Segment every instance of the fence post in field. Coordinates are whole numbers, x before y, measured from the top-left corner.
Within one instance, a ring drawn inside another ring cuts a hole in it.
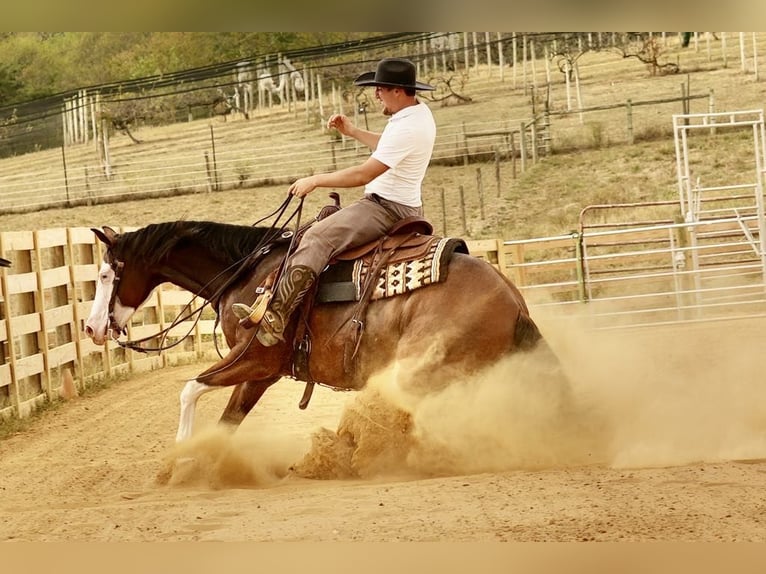
[[[468,33],[464,31],[463,36],[463,46],[464,68],[465,72],[468,73],[470,66],[469,59],[470,61],[469,52],[469,46]]]
[[[213,125],[211,123],[210,128],[211,143],[212,151],[212,161],[213,183],[213,189],[218,192],[219,186],[217,170],[216,154],[215,145],[215,141]]]
[[[499,65],[500,73],[500,78],[501,82],[504,82],[504,55],[502,37],[502,32],[497,32],[498,61]]]
[[[320,122],[320,129],[325,130],[322,124],[322,120],[324,117],[324,108],[322,86],[322,76],[318,73],[316,77],[317,85],[317,92],[318,106]]]
[[[466,133],[465,122],[463,122],[462,127],[462,148],[461,152],[463,159],[463,166],[467,166],[469,162],[468,151],[468,139]]]
[[[709,91],[708,113],[713,114],[715,113],[714,92],[712,88]],[[713,135],[716,133],[716,129],[714,125],[710,128],[710,134]],[[711,118],[713,121],[712,123],[714,124],[714,118]]]
[[[500,154],[498,146],[494,146],[494,157],[495,171],[496,187],[497,197],[500,197],[501,193],[500,170]]]
[[[486,219],[485,218],[484,202],[483,191],[482,177],[481,168],[477,166],[476,171],[477,186],[480,210],[480,215],[482,220]]]
[[[578,286],[578,294],[580,302],[587,303],[587,296],[585,282],[585,273],[584,266],[585,264],[583,254],[583,241],[581,233],[574,232],[573,237],[575,240],[575,251],[577,263],[576,267],[576,271]]]
[[[527,80],[527,39],[526,35],[522,35],[522,83],[524,91],[524,94],[526,94],[528,89]]]
[[[443,235],[447,238],[447,219],[446,200],[445,191],[443,187],[441,189],[441,197],[442,217],[442,221]]]
[[[207,192],[211,192],[213,187],[209,156],[208,151],[205,150],[203,153],[204,155],[205,166],[207,183]]]
[[[757,50],[756,33],[754,32],[752,33],[753,53],[753,65],[755,77],[755,82],[759,81],[758,59]]]
[[[478,74],[479,59],[478,52],[478,48],[477,33],[472,31],[472,45],[473,49],[474,63],[475,70]]]
[[[741,66],[741,70],[743,73],[746,72],[745,44],[744,34],[745,33],[741,32],[739,34],[740,54]]]
[[[526,157],[527,153],[526,146],[526,127],[523,121],[520,124],[520,152],[521,168],[521,172],[524,173],[526,169]]]
[[[461,214],[463,229],[463,234],[467,234],[466,212],[466,208],[464,194],[464,189],[463,185],[459,185],[459,194],[460,202]]]
[[[517,164],[516,160],[515,139],[515,132],[511,131],[510,134],[510,149],[512,172],[512,179],[516,180],[517,176]]]
[[[488,77],[492,77],[492,63],[493,65],[491,54],[491,48],[490,33],[485,31],[485,36],[484,38],[486,50],[487,62],[487,73]]]
[[[70,200],[69,184],[68,179],[66,157],[65,146],[62,142],[62,155],[63,171],[65,187],[66,199],[66,203],[67,207],[71,207]]]
[[[634,142],[633,124],[632,111],[632,103],[629,98],[626,102],[627,127],[627,133],[628,143],[633,144]]]
[[[111,180],[111,171],[109,147],[109,142],[108,127],[106,119],[102,117],[101,124],[101,140],[103,147],[103,167],[105,176],[107,180]]]
[[[532,162],[534,166],[538,161],[538,138],[537,119],[538,118],[534,117],[531,123],[531,142]]]
[[[516,89],[517,59],[517,53],[518,49],[517,42],[517,36],[514,31],[512,34],[512,85],[513,89]]]
[[[311,75],[308,73],[306,65],[303,66],[304,90],[304,98],[306,118],[306,124],[310,123],[310,107],[311,79]]]

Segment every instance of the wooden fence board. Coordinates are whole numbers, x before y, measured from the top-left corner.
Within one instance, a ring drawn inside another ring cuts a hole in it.
[[[15,377],[17,381],[30,376],[35,375],[42,374],[44,370],[44,362],[42,353],[36,353],[38,354],[31,355],[18,359],[15,364]]]
[[[77,359],[76,347],[73,341],[61,346],[48,350],[48,362],[49,368],[54,368],[63,364],[76,361]]]
[[[66,245],[67,237],[66,228],[58,228],[56,229],[40,230],[33,232],[37,234],[37,239],[38,247],[41,248],[60,247]]]
[[[30,272],[26,273],[22,273],[7,276],[7,295],[30,293],[35,293],[38,289],[38,285],[37,274],[34,272]]]
[[[70,272],[68,267],[64,266],[55,268],[43,270],[41,274],[43,279],[41,281],[43,289],[48,288],[57,287],[63,285],[68,285],[70,281]]]
[[[40,332],[41,324],[40,315],[37,313],[13,317],[9,320],[12,328],[12,333],[17,336]]]
[[[12,384],[10,364],[5,364],[0,364],[0,387],[4,387]]]
[[[33,232],[25,231],[17,231],[15,232],[3,232],[3,246],[6,251],[32,251],[34,248]]]
[[[74,322],[73,316],[74,308],[72,305],[67,305],[45,310],[45,315],[46,325],[48,329],[68,324],[73,324]]]
[[[97,277],[100,266],[100,264],[79,264],[73,266],[72,273],[75,282],[96,282]]]

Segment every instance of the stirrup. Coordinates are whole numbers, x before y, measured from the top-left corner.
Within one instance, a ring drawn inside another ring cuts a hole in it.
[[[245,328],[251,328],[260,323],[265,313],[272,298],[273,294],[271,290],[267,290],[259,295],[251,307],[241,303],[234,303],[232,306],[232,311],[239,319],[239,324]]]

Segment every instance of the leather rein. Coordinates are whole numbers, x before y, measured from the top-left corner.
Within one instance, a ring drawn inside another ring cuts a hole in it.
[[[170,325],[152,335],[136,340],[120,341],[119,336],[127,333],[127,326],[120,327],[116,319],[114,311],[120,283],[125,266],[125,262],[113,257],[108,263],[114,272],[113,287],[108,306],[108,336],[121,347],[144,353],[168,350],[182,343],[191,333],[200,320],[204,309],[220,298],[245,269],[246,262],[254,257],[257,259],[265,255],[270,251],[272,242],[280,236],[287,238],[286,233],[290,233],[291,241],[288,254],[292,248],[300,223],[300,217],[303,205],[303,197],[298,206],[282,225],[278,226],[279,221],[294,196],[289,195],[280,207],[275,211],[254,223],[253,227],[266,219],[276,215],[275,220],[253,251],[223,270],[210,280],[200,291],[202,291],[225,274],[231,272],[227,279],[215,292],[212,296],[196,309],[192,311],[191,306],[199,296],[196,292],[192,299],[184,306]],[[192,318],[195,318],[187,332],[174,343],[166,344],[168,333],[179,324]],[[218,356],[222,357],[215,332],[220,320],[220,315],[216,309],[216,319],[213,331],[213,339]],[[296,232],[284,231],[289,222],[297,215]],[[156,347],[146,347],[141,345],[160,336],[160,344]]]

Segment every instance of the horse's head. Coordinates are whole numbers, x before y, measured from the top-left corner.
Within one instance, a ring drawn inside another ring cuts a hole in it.
[[[130,319],[140,305],[149,295],[153,287],[150,283],[148,274],[133,261],[125,262],[126,253],[122,253],[120,241],[121,236],[110,227],[105,226],[101,230],[92,228],[93,232],[107,247],[99,273],[93,305],[89,316],[85,324],[85,332],[96,344],[103,345],[108,335],[116,340],[124,330]]]

